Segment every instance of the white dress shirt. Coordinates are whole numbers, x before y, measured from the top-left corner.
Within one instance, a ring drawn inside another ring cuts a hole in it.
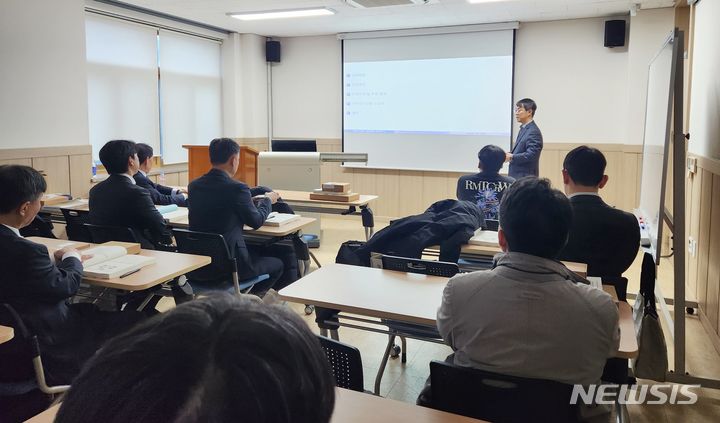
[[[62,256],[61,261],[71,257],[77,258],[78,260],[82,261],[81,256],[78,252],[74,251],[68,251]],[[18,228],[3,224],[6,227],[15,233],[18,237],[23,238]],[[55,262],[54,254],[50,254],[50,258],[53,263]]]

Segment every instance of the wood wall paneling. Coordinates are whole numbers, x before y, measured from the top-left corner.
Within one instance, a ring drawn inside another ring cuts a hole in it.
[[[92,154],[84,154],[82,155],[76,155],[68,156],[70,168],[70,192],[73,197],[87,197],[91,186],[92,160]]]
[[[47,187],[47,193],[71,193],[70,182],[70,165],[68,156],[58,156],[56,157],[36,157],[32,158],[32,167],[42,172],[46,175]]]
[[[700,309],[704,312],[707,308],[707,292],[710,243],[711,213],[712,205],[711,201],[713,189],[713,174],[701,168],[697,168],[702,172],[701,183],[700,196],[693,201],[694,204],[700,203],[700,210],[699,225],[700,231],[698,236],[697,261],[698,262],[696,283],[697,289],[697,297]]]
[[[335,162],[322,165],[321,176],[323,181],[351,182],[353,190],[362,193],[379,195],[380,199],[372,203],[372,207],[376,215],[385,218],[395,218],[420,213],[434,202],[447,198],[455,198],[457,179],[464,174],[455,172],[429,172],[370,169],[343,167]],[[641,146],[633,146],[609,144],[590,144],[603,151],[607,157],[610,182],[601,192],[606,202],[619,208],[630,211],[637,207],[639,199],[639,192],[641,156]],[[540,166],[541,176],[549,178],[555,187],[562,190],[562,162],[566,154],[573,148],[581,144],[563,143],[546,143],[541,157]],[[318,151],[338,152],[342,150],[341,139],[318,139]],[[375,191],[366,191],[374,187]]]
[[[718,332],[718,326],[720,294],[720,260],[716,259],[720,256],[720,175],[713,175],[711,214],[709,230],[710,235],[710,241],[707,286],[707,300],[706,316],[717,334]]]
[[[25,159],[14,159],[0,160],[0,165],[9,165],[14,164],[18,165],[31,166],[32,168],[32,159],[28,158],[23,158]]]

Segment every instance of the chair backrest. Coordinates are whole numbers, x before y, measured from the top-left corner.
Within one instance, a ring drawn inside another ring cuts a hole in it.
[[[622,276],[618,277],[612,277],[602,276],[601,279],[603,284],[611,285],[615,288],[619,301],[626,301],[627,295],[628,279]]]
[[[32,237],[32,236],[48,238],[57,238],[52,231],[53,225],[49,217],[43,215],[43,213],[39,213],[28,226],[26,226],[20,229],[20,232],[23,237]]]
[[[488,230],[493,231],[498,231],[499,225],[499,220],[487,219],[485,219],[486,228],[484,229]]]
[[[73,241],[86,242],[92,242],[90,235],[87,229],[84,225],[87,221],[89,212],[85,211],[66,209],[61,209],[66,225],[66,231],[68,238]]]
[[[322,336],[318,336],[321,345],[327,357],[335,379],[336,386],[360,392],[364,392],[364,388],[363,371],[361,355],[359,349],[347,344]]]
[[[129,242],[136,243],[141,243],[141,242],[136,234],[132,229],[128,227],[97,225],[86,223],[84,225],[87,229],[90,236],[92,244],[93,243],[99,244],[111,241]]]
[[[36,354],[39,355],[39,348],[34,348],[37,344],[37,339],[32,336],[19,315],[11,305],[4,303],[0,305],[0,325],[10,327],[14,329],[14,338],[8,341],[0,344],[0,384],[7,383],[14,383],[30,381],[34,381],[34,373],[32,361]],[[23,392],[17,392],[16,394],[25,393]]]
[[[573,386],[553,381],[517,377],[482,371],[477,369],[461,367],[447,362],[434,361],[430,362],[431,389],[431,407],[438,409],[470,417],[496,422],[521,422],[536,421],[559,422],[578,422],[578,406],[569,404]]]
[[[182,229],[173,229],[173,234],[177,244],[177,252],[182,253],[210,256],[212,260],[210,264],[189,273],[187,277],[191,280],[212,282],[210,281],[231,280],[233,272],[237,272],[236,260],[231,255],[224,238],[221,234],[198,232]]]
[[[451,277],[458,273],[459,269],[458,265],[454,263],[410,258],[385,255],[382,255],[382,267],[384,269],[438,276]]]

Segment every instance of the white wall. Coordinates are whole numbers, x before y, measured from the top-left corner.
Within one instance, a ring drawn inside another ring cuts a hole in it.
[[[298,37],[281,39],[281,62],[272,66],[273,112],[273,137],[280,138],[342,138],[342,124],[341,93],[342,77],[341,44],[334,35],[318,37]]]
[[[88,134],[84,7],[83,0],[3,0],[0,13],[0,115],[0,148],[25,148],[89,144]]]
[[[265,60],[265,38],[254,34],[242,34],[233,33],[223,43],[222,51],[223,69],[223,110],[224,136],[239,138],[267,137],[268,128],[267,119],[267,66]]]
[[[718,69],[720,69],[720,49],[717,44],[720,37],[720,28],[717,24],[717,19],[720,15],[720,2],[716,0],[703,0],[696,4],[695,15],[691,99],[689,132],[691,136],[688,149],[692,153],[720,160],[720,78],[718,78]]]
[[[605,18],[529,23],[522,23],[516,34],[515,98],[531,97],[538,105],[536,120],[546,142],[571,143],[582,142],[605,143],[625,143],[627,106],[626,97],[628,52],[624,49],[603,47]]]
[[[668,32],[672,29],[674,13],[673,8],[639,11],[629,24],[628,47],[611,49],[603,46],[605,18],[584,19],[520,24],[516,41],[515,98],[530,97],[538,102],[537,121],[542,130],[546,142],[641,144],[644,118],[647,64]],[[299,37],[282,39],[282,63],[273,66],[274,137],[337,138],[342,137],[341,94],[341,46],[335,36]]]
[[[627,144],[642,144],[643,140],[649,63],[659,51],[665,40],[674,27],[674,8],[665,8],[663,9],[639,10],[637,16],[632,18],[630,29],[629,49],[627,100],[628,107]]]

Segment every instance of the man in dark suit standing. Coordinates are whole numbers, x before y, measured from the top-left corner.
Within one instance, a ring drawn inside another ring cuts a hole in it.
[[[527,176],[539,176],[539,160],[543,145],[543,140],[542,135],[538,127],[534,121],[534,116],[537,109],[536,103],[532,99],[526,98],[516,102],[515,116],[517,121],[521,124],[514,147],[510,153],[506,153],[506,161],[509,162],[509,170],[508,175],[514,179],[518,179]]]
[[[573,210],[573,221],[567,244],[558,257],[563,260],[586,263],[588,276],[619,278],[635,260],[639,248],[640,234],[638,222],[633,214],[611,207],[603,201],[598,192],[607,184],[608,176],[604,174],[606,163],[604,155],[597,149],[581,145],[569,152],[564,159],[562,172],[566,195],[569,197]]]
[[[226,137],[212,140],[209,147],[210,160],[213,167],[208,173],[190,183],[188,189],[191,200],[189,206],[189,218],[190,230],[222,234],[237,261],[240,280],[249,279],[262,274],[268,274],[271,278],[256,285],[252,292],[261,295],[272,287],[278,290],[297,279],[297,265],[294,253],[279,253],[271,247],[247,246],[243,236],[243,226],[247,225],[255,229],[263,225],[271,210],[272,205],[278,201],[279,195],[272,190],[261,195],[253,196],[247,185],[232,178],[238,170],[240,146],[233,140]]]
[[[143,143],[137,143],[136,147],[139,163],[139,170],[133,176],[137,185],[145,189],[149,192],[154,204],[159,205],[168,205],[175,204],[181,207],[187,207],[187,199],[185,195],[187,191],[176,189],[158,184],[152,181],[147,175],[152,169],[152,159],[154,151],[152,147]]]
[[[148,191],[136,185],[133,175],[138,172],[139,164],[135,142],[123,140],[114,140],[107,143],[102,147],[99,153],[100,160],[110,175],[106,180],[101,182],[91,189],[89,195],[89,223],[99,225],[127,227],[132,228],[139,237],[143,248],[148,249],[154,249],[157,244],[171,244],[171,236],[161,215],[156,208]]]
[[[69,300],[77,291],[83,275],[82,260],[87,258],[73,248],[63,248],[50,255],[46,247],[23,238],[18,231],[31,222],[41,207],[41,195],[46,189],[46,183],[41,174],[30,167],[15,165],[0,166],[0,252],[0,264],[3,274],[0,278],[0,303],[8,303],[15,309],[33,334],[37,335],[43,355],[44,366],[50,384],[69,384],[78,372],[83,362],[91,357],[104,340],[129,328],[144,316],[136,312],[103,312],[90,303],[69,304]],[[21,363],[13,362],[0,356],[0,380],[11,380],[26,368]]]

